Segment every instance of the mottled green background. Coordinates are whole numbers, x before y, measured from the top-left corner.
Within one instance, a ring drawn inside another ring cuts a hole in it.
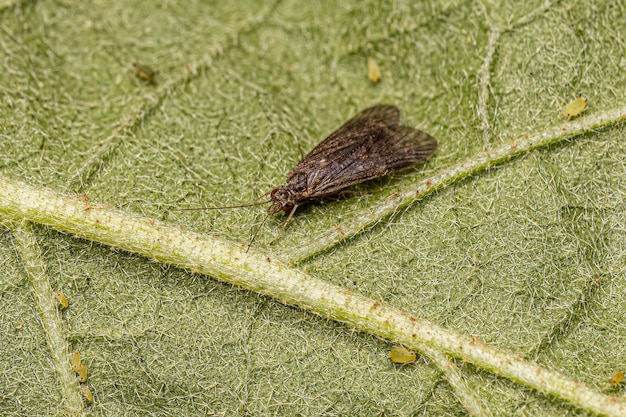
[[[408,122],[437,136],[440,149],[424,168],[393,175],[331,203],[301,209],[275,247],[268,245],[283,224],[279,216],[268,221],[255,242],[258,250],[289,261],[289,248],[303,246],[399,186],[423,179],[483,151],[566,123],[560,110],[581,92],[589,98],[588,116],[623,107],[626,88],[626,14],[624,1],[489,2],[440,0],[431,2],[327,1],[191,1],[141,2],[3,1],[0,6],[0,170],[5,176],[53,189],[89,195],[89,199],[245,243],[264,215],[265,207],[218,211],[172,212],[167,207],[245,203],[279,184],[301,156],[357,111],[377,103],[397,104]],[[435,193],[352,239],[298,267],[311,274],[407,310],[445,326],[474,335],[613,394],[622,395],[623,388],[608,389],[608,377],[626,366],[625,256],[626,252],[626,150],[624,125],[618,125],[531,153]],[[425,360],[400,368],[387,359],[390,344],[258,295],[40,227],[33,228],[52,288],[64,291],[72,305],[62,316],[69,351],[79,350],[89,367],[94,403],[83,411],[91,415],[457,416],[466,413],[439,372]],[[0,415],[63,415],[67,412],[30,284],[8,228],[0,229]],[[566,404],[459,362],[464,375],[494,415],[585,415]],[[135,79],[131,64],[135,60],[159,70],[156,87]],[[378,60],[383,80],[376,86],[367,80],[367,57]]]

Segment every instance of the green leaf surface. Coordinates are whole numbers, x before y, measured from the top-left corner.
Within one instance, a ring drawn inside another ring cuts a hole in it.
[[[116,210],[237,244],[247,244],[263,220],[267,206],[205,211],[179,211],[174,208],[244,204],[284,182],[284,174],[308,151],[355,113],[378,102],[398,105],[406,122],[436,136],[440,147],[426,165],[350,189],[351,193],[300,209],[273,246],[286,217],[270,217],[258,233],[249,257],[233,258],[228,282],[236,283],[237,272],[261,271],[254,258],[294,265],[295,271],[402,310],[477,341],[576,380],[622,405],[626,388],[609,386],[609,377],[626,366],[626,226],[625,102],[626,80],[626,7],[622,2],[462,2],[296,2],[234,2],[0,2],[0,180],[24,185],[22,192],[54,190],[83,196],[84,211]],[[290,298],[246,284],[264,295],[211,279],[183,261],[154,262],[164,257],[117,250],[136,237],[132,229],[116,243],[83,233],[71,236],[72,228],[25,215],[31,222],[19,222],[12,209],[0,205],[0,402],[1,415],[300,415],[304,416],[435,415],[585,415],[599,409],[587,396],[570,401],[530,389],[524,380],[430,344],[416,363],[399,366],[388,361],[394,335],[369,331],[367,310],[363,326],[347,326],[329,318],[352,323],[339,314],[319,317],[320,309],[283,305]],[[83,401],[68,358],[78,350],[90,370],[87,385],[94,394],[93,405]],[[587,111],[571,121],[562,116],[563,107],[581,93],[589,98]],[[157,69],[156,86],[134,77],[133,61]],[[375,58],[382,71],[381,83],[373,84],[367,78],[367,58]],[[61,311],[54,300],[56,290],[68,296],[70,307]]]

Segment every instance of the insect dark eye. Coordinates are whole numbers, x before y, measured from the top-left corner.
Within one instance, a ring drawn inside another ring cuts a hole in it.
[[[273,198],[278,189],[279,188],[275,188],[271,190],[270,193],[270,198]]]

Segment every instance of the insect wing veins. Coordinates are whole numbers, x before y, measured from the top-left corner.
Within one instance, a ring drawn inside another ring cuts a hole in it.
[[[433,153],[437,145],[436,140],[426,133],[414,128],[399,125],[400,112],[397,107],[390,105],[379,105],[364,110],[348,121],[317,146],[298,163],[287,175],[287,188],[303,190],[301,201],[332,195],[347,187],[397,171],[424,160]]]

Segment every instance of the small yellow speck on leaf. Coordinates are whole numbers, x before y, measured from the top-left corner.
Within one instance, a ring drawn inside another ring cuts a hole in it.
[[[81,356],[79,352],[78,351],[74,351],[72,354],[71,362],[72,370],[77,373],[81,363]]]
[[[81,392],[83,395],[87,404],[91,404],[93,401],[93,395],[89,387],[86,385],[81,384],[80,387]]]
[[[372,83],[376,83],[380,82],[381,72],[380,68],[377,63],[372,57],[368,58],[368,75],[369,79]]]
[[[587,98],[581,94],[579,97],[572,101],[567,105],[563,111],[563,116],[570,118],[575,117],[582,113],[586,109],[587,105]]]
[[[67,298],[62,292],[58,291],[57,290],[54,295],[58,303],[61,310],[67,309],[69,305],[69,301]]]
[[[413,352],[401,346],[396,346],[391,349],[390,354],[390,358],[392,362],[400,364],[404,364],[412,362],[416,360],[416,354]]]
[[[609,380],[609,382],[611,386],[615,387],[621,383],[623,381],[625,374],[623,371],[617,371]]]
[[[79,382],[83,383],[87,381],[87,377],[88,373],[87,365],[83,362],[81,362],[77,370],[78,378]]]
[[[149,84],[156,84],[156,79],[157,72],[150,67],[136,62],[131,65],[133,65],[135,71],[135,75],[140,79],[147,82]]]

